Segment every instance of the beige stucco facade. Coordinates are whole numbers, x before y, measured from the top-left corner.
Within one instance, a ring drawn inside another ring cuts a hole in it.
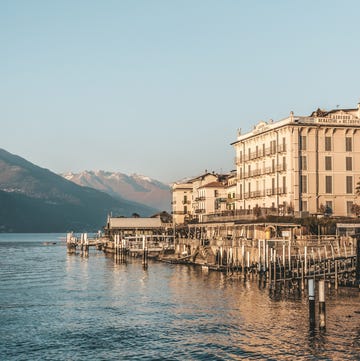
[[[199,176],[191,179],[185,182],[174,183],[172,187],[172,211],[175,224],[182,224],[186,221],[196,220],[201,222],[204,214],[212,214],[216,212],[220,212],[226,209],[226,195],[225,187],[227,175],[221,175],[214,173],[209,173],[207,172]]]
[[[192,199],[192,193],[193,187],[191,182],[181,182],[177,183],[174,183],[172,187],[172,208],[173,222],[176,224],[183,224],[185,219],[188,215],[192,213],[192,207],[191,209]]]
[[[288,214],[294,211],[296,215],[315,214],[327,206],[334,216],[350,216],[352,203],[359,203],[355,190],[356,183],[360,180],[360,112],[359,107],[355,109],[338,109],[329,112],[318,110],[308,117],[290,115],[289,117],[277,122],[260,122],[251,132],[244,134],[238,134],[237,140],[233,144],[236,155],[235,159],[237,174],[236,197],[236,209],[252,211],[255,207],[276,209],[279,214]]]

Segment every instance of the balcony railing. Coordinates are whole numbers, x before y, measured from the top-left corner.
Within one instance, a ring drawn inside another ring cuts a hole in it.
[[[252,161],[266,156],[270,156],[276,154],[277,152],[281,153],[286,152],[286,144],[281,144],[277,146],[276,145],[262,149],[264,148],[259,148],[257,152],[250,152],[245,153],[242,157],[235,157],[235,165],[239,165],[244,162]]]
[[[279,164],[276,166],[276,170],[281,172],[282,171],[286,171],[286,164]]]
[[[259,217],[264,217],[270,215],[278,215],[280,211],[276,208],[267,208],[263,207],[255,212],[251,209],[243,210],[228,210],[211,214],[207,214],[203,216],[203,222],[216,221],[227,221],[247,219],[252,220],[250,219],[255,219]]]
[[[286,152],[286,144],[282,144],[278,145],[278,151],[279,153]]]
[[[243,193],[243,195],[236,195],[236,200],[240,200],[254,198],[259,198],[267,196],[271,196],[285,194],[287,193],[287,188],[285,187],[279,187],[275,188],[271,188],[264,190],[260,190],[248,192]]]

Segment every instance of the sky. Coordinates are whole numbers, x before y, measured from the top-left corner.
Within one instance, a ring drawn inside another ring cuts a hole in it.
[[[206,170],[224,173],[233,170],[235,154],[231,143],[235,141],[238,129],[245,133],[260,121],[277,120],[287,117],[292,110],[297,115],[309,115],[314,109],[356,108],[360,98],[360,67],[359,24],[360,4],[359,0],[301,0],[247,0],[60,0],[0,0],[0,147],[56,173],[102,170],[145,175],[166,183],[201,174]]]

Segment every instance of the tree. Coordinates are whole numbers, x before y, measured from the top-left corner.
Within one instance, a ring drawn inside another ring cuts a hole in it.
[[[327,205],[320,204],[319,209],[318,208],[319,213],[321,213],[325,216],[331,216],[332,214],[333,213],[331,208]]]
[[[360,205],[359,205],[355,203],[354,203],[351,208],[351,212],[357,216],[358,218],[360,215]]]
[[[355,191],[357,195],[360,195],[360,180],[359,180],[356,185],[355,190]]]
[[[260,217],[261,213],[261,209],[257,204],[253,209],[253,214],[256,218]]]

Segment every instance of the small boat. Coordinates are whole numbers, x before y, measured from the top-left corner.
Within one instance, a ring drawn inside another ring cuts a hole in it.
[[[56,245],[56,242],[43,242],[43,245]]]

